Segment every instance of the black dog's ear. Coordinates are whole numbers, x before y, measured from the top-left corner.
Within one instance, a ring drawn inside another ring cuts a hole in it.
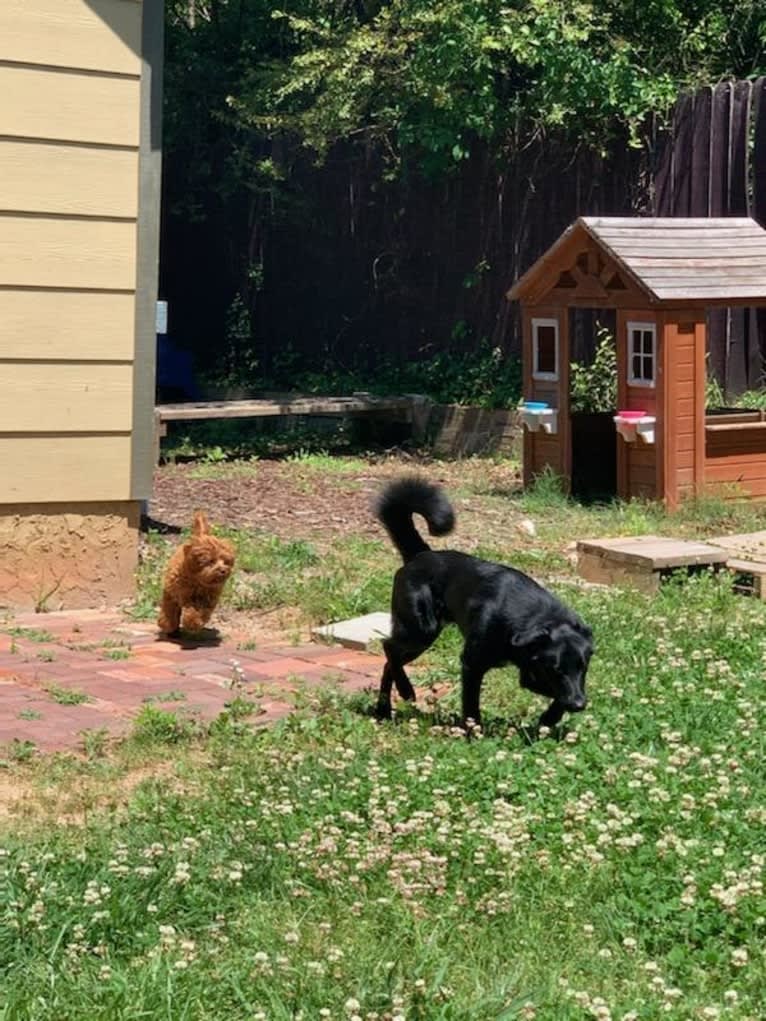
[[[515,647],[523,649],[528,652],[532,653],[540,646],[550,640],[551,632],[548,627],[537,625],[515,633],[511,638],[511,644]]]

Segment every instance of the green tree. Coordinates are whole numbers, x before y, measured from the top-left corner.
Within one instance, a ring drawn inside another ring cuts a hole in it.
[[[557,130],[587,144],[602,146],[625,128],[636,145],[647,112],[666,110],[681,87],[731,74],[755,74],[762,70],[766,15],[757,0],[740,0],[724,12],[719,3],[664,0],[575,2],[560,0],[394,0],[374,5],[287,4],[270,15],[284,33],[285,50],[280,57],[252,65],[227,102],[243,123],[264,131],[287,129],[321,155],[342,139],[376,140],[384,146],[396,167],[407,156],[422,168],[437,172],[466,157],[477,138],[509,148],[523,144],[536,132]]]

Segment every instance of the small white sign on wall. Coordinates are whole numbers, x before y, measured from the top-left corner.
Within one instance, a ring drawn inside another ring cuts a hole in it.
[[[156,304],[156,334],[167,334],[168,320],[168,302],[160,299]]]

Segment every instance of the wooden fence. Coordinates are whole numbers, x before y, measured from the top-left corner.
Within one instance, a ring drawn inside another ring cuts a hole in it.
[[[724,82],[681,97],[676,105],[669,130],[659,133],[655,141],[651,214],[659,216],[752,216],[766,228],[766,78],[753,81]],[[763,310],[737,309],[720,309],[709,312],[709,369],[730,396],[762,385],[766,344],[766,315]]]
[[[764,78],[753,82],[724,83],[680,97],[669,127],[651,129],[646,149],[635,150],[619,137],[606,155],[548,137],[513,147],[513,159],[477,145],[470,159],[448,179],[432,182],[413,175],[387,184],[381,178],[379,152],[338,147],[320,168],[299,150],[271,154],[289,169],[289,202],[247,205],[242,195],[223,204],[218,192],[202,198],[204,215],[193,219],[173,209],[183,194],[180,165],[191,156],[179,150],[167,154],[162,291],[171,301],[174,337],[209,365],[221,357],[226,308],[244,281],[253,280],[249,302],[255,334],[255,350],[233,355],[255,357],[265,370],[289,349],[298,364],[377,365],[382,358],[414,360],[448,347],[473,351],[482,337],[512,355],[521,352],[517,310],[504,299],[505,291],[578,215],[752,215],[766,227],[766,107]],[[764,315],[748,310],[711,312],[710,368],[731,395],[761,384],[766,343]],[[585,356],[591,330],[581,328]]]

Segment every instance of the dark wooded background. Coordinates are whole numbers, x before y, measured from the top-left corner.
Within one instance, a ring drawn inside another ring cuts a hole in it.
[[[470,350],[483,338],[513,355],[520,351],[516,310],[503,298],[507,288],[578,215],[753,216],[766,227],[766,79],[719,84],[679,98],[669,126],[652,128],[641,150],[617,142],[606,155],[538,138],[502,166],[490,151],[480,149],[448,180],[435,184],[418,177],[382,183],[377,153],[340,148],[319,168],[301,151],[263,149],[289,168],[287,199],[226,203],[213,196],[197,220],[174,212],[181,150],[170,153],[166,163],[161,292],[170,301],[172,337],[194,353],[201,369],[214,363],[224,343],[226,314],[237,291],[243,293],[252,318],[252,349],[264,371],[288,349],[303,363],[374,368],[383,359],[417,359],[445,349]],[[730,396],[761,384],[766,332],[763,314],[748,310],[717,310],[710,316],[710,365]],[[584,333],[576,353],[587,358],[591,343]]]

